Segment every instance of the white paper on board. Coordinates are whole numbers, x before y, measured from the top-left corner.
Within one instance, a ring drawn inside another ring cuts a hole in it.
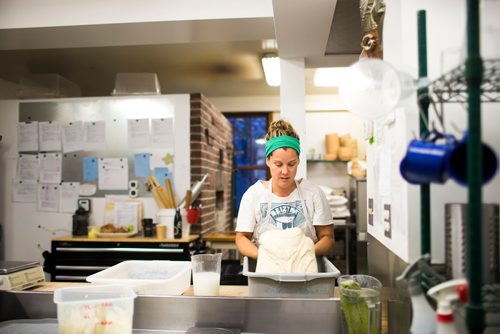
[[[141,148],[150,146],[149,119],[128,119],[128,148]]]
[[[39,183],[60,183],[62,176],[62,153],[40,153],[39,156],[40,166]]]
[[[93,121],[89,122],[84,122],[83,128],[84,130],[84,151],[92,151],[105,150],[107,149],[106,136],[105,125],[106,127],[105,121]]]
[[[61,187],[60,192],[60,206],[59,211],[62,212],[74,213],[78,209],[78,205],[77,200],[78,202],[80,187],[80,183],[76,182],[64,182],[59,186]]]
[[[37,199],[37,182],[34,180],[13,180],[12,189],[12,202],[29,203],[35,203]]]
[[[63,152],[66,153],[80,151],[83,149],[83,125],[82,121],[76,121],[72,122],[66,123],[62,125],[62,136]]]
[[[38,122],[34,121],[35,122],[19,122],[17,128],[18,150],[20,152],[38,151],[39,147],[38,142]]]
[[[45,152],[50,151],[61,151],[61,133],[60,124],[57,122],[47,121],[49,122],[39,122],[39,144],[40,150]]]
[[[128,190],[128,162],[127,158],[99,158],[98,175],[98,185],[100,190]]]
[[[153,147],[159,147],[167,149],[173,149],[174,145],[173,119],[174,118],[162,118],[160,119],[151,119],[151,143]]]
[[[37,205],[38,211],[52,212],[56,212],[59,210],[60,190],[60,186],[57,184],[38,184],[38,188]]]
[[[39,159],[38,155],[32,154],[20,154],[18,158],[17,169],[17,179],[24,181],[37,181],[39,177],[39,169],[40,171],[39,163]]]

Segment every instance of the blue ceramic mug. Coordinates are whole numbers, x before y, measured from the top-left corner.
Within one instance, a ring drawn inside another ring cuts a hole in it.
[[[467,186],[467,133],[465,133],[462,139],[457,144],[450,153],[447,160],[447,169],[450,177],[462,186]],[[482,184],[489,182],[495,175],[498,169],[498,160],[497,156],[491,147],[483,142],[482,147]]]
[[[410,142],[405,156],[400,164],[400,172],[403,178],[408,182],[412,184],[445,183],[448,178],[448,171],[447,169],[448,157],[458,143],[454,136],[448,134],[444,134],[437,131],[432,131],[422,135],[421,139],[415,139]]]

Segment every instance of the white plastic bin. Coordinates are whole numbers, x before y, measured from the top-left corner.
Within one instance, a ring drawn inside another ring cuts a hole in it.
[[[308,298],[326,298],[333,297],[335,282],[335,278],[340,275],[340,271],[325,257],[317,257],[319,273],[291,274],[259,273],[255,273],[256,261],[245,256],[243,266],[243,270],[242,274],[248,277],[249,296],[254,297],[285,297]]]
[[[137,294],[172,295],[180,295],[190,287],[191,273],[191,261],[185,261],[152,260],[147,261],[130,260],[125,261],[92,275],[87,277],[88,282],[99,284],[122,284],[132,287]]]
[[[100,333],[117,334],[132,333],[132,327],[134,308],[134,299],[136,295],[133,290],[129,287],[121,285],[90,285],[82,287],[68,287],[56,289],[54,295],[54,301],[57,305],[57,316],[60,334],[73,333]]]

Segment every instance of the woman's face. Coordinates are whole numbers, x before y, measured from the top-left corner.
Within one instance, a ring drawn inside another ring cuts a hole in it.
[[[273,151],[271,155],[267,158],[266,163],[270,170],[271,176],[273,180],[273,185],[277,184],[276,185],[281,188],[286,189],[291,186],[294,182],[299,162],[299,158],[296,151],[291,148],[280,148],[274,151]]]

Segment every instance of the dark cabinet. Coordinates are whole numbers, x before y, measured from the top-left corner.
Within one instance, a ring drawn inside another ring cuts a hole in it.
[[[126,260],[165,260],[190,261],[190,251],[200,237],[193,235],[185,239],[162,239],[138,237],[132,238],[108,239],[92,239],[85,237],[62,237],[51,239],[51,255],[46,258],[44,269],[51,274],[51,281],[85,281],[86,277],[90,275]]]

